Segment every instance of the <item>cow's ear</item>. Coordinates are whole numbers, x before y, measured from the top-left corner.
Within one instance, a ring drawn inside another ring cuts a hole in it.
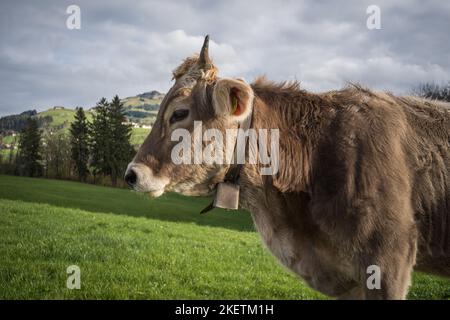
[[[237,122],[241,122],[247,118],[251,114],[254,96],[251,86],[241,79],[222,78],[216,82],[213,93],[213,105],[215,112],[218,116],[225,116]]]

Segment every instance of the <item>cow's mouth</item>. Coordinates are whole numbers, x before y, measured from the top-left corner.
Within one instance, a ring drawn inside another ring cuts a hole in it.
[[[165,191],[163,187],[162,189],[161,189],[150,191],[147,192],[150,197],[152,198],[156,198],[161,196],[164,192]]]

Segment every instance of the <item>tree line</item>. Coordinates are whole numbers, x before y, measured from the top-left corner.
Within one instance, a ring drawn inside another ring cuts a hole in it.
[[[421,97],[430,99],[443,101],[450,102],[450,81],[445,84],[429,83],[424,83],[419,85],[413,89],[413,94]]]
[[[10,156],[2,159],[2,171],[6,173],[34,177],[43,177],[65,179],[77,179],[83,182],[110,184],[115,187],[120,183],[127,165],[134,155],[135,151],[130,142],[132,127],[127,123],[123,106],[117,94],[110,102],[104,97],[95,105],[92,122],[89,122],[82,107],[76,109],[75,118],[71,125],[68,133],[40,128],[39,119],[35,117],[29,117],[24,128],[20,131],[17,151],[14,156],[12,149]]]
[[[29,110],[17,115],[13,115],[7,116],[0,118],[0,129],[5,131],[10,130],[15,131],[19,131],[23,130],[26,125],[29,118],[37,115],[37,110]],[[43,117],[39,117],[38,120],[39,126],[43,126],[49,123],[53,120],[51,116],[47,116]]]

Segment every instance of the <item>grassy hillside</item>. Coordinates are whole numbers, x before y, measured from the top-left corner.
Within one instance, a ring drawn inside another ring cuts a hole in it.
[[[18,142],[19,138],[19,136],[17,135],[15,136],[11,135],[7,135],[9,136],[5,136],[0,138],[2,142],[6,144],[10,144],[16,142]]]
[[[138,146],[142,144],[145,139],[148,135],[150,131],[150,129],[142,128],[132,128],[131,144],[134,146]]]
[[[74,121],[75,113],[76,113],[75,109],[71,109],[65,108],[63,109],[51,109],[38,113],[39,118],[40,117],[51,116],[53,120],[50,124],[51,127],[56,127],[61,126],[65,124],[69,125]],[[85,110],[86,116],[88,120],[88,121],[92,121],[92,112]]]
[[[94,186],[72,182],[0,176],[0,265],[0,299],[35,298],[76,298],[91,299],[104,298],[169,299],[173,298],[278,299],[312,299],[324,297],[308,288],[280,266],[261,244],[258,236],[253,230],[251,219],[246,211],[228,212],[218,210],[202,216],[198,212],[210,200],[202,198],[187,198],[171,194],[155,200],[126,190]],[[416,274],[410,298],[450,298],[450,281]],[[81,290],[70,290],[66,288],[66,267],[74,264],[81,268]]]
[[[16,136],[11,135],[1,136],[0,137],[0,144],[18,144],[19,140],[19,135],[16,134]],[[0,157],[2,157],[2,159],[9,159],[11,151],[10,149],[0,149]],[[17,150],[13,150],[13,154],[15,154]]]

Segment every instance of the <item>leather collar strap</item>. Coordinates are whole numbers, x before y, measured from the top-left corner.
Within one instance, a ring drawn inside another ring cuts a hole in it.
[[[240,164],[231,164],[224,178],[224,181],[217,184],[216,187],[216,191],[214,199],[211,203],[200,212],[202,214],[208,212],[217,207],[227,209],[238,210],[239,193],[239,189],[240,175],[243,164],[239,163]],[[250,115],[239,125],[238,129],[246,131],[251,128],[253,114],[251,109]],[[237,136],[234,148],[233,157],[236,162],[237,159],[236,154]]]

